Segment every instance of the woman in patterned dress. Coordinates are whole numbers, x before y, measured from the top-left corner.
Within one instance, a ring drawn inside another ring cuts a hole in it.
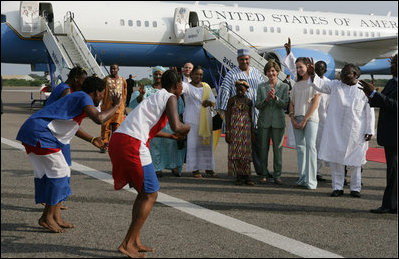
[[[227,105],[226,118],[226,134],[225,138],[227,143],[229,144],[228,149],[228,174],[231,175],[235,174],[237,178],[235,183],[240,186],[243,182],[248,185],[254,185],[254,182],[250,179],[252,155],[251,154],[252,149],[251,146],[252,145],[251,141],[254,137],[254,131],[252,123],[252,103],[250,99],[245,96],[245,93],[249,87],[248,83],[244,80],[239,80],[235,83],[237,95],[230,98]]]

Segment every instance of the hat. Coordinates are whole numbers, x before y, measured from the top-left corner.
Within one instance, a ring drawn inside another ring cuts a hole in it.
[[[163,67],[161,66],[155,66],[157,67],[153,67],[152,70],[152,74],[153,74],[157,71],[161,71],[159,72],[163,73],[167,70]]]
[[[250,56],[250,51],[247,49],[238,49],[237,52],[237,57],[244,56]]]

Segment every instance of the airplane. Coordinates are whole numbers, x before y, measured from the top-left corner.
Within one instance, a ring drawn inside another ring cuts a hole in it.
[[[209,61],[215,62],[215,58],[204,50],[203,45],[198,43],[189,44],[185,43],[186,31],[208,25],[209,32],[215,24],[224,24],[232,34],[246,40],[248,46],[266,59],[273,58],[280,62],[285,54],[284,44],[290,36],[292,43],[292,51],[296,57],[303,56],[325,61],[328,66],[327,77],[334,78],[336,73],[348,62],[359,66],[370,74],[389,74],[389,57],[397,53],[397,45],[398,19],[389,15],[381,16],[295,10],[284,10],[253,8],[210,4],[190,4],[153,1],[127,2],[104,1],[92,2],[78,1],[74,2],[62,1],[1,1],[1,63],[31,64],[32,71],[48,70],[48,64],[52,63],[43,40],[43,32],[46,24],[55,35],[65,34],[65,18],[67,14],[72,17],[87,45],[94,50],[103,65],[136,66],[145,67],[159,65],[167,67],[181,67],[188,61],[206,68],[212,73],[222,67],[230,69],[235,61],[234,57],[217,60],[213,67]]]

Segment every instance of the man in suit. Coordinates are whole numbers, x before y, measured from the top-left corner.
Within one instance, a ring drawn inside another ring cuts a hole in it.
[[[131,96],[133,92],[133,88],[135,87],[135,81],[132,79],[136,77],[137,76],[133,76],[130,74],[128,79],[126,80],[127,84],[127,93],[125,107],[128,107],[129,105]]]
[[[370,212],[379,214],[388,213],[397,214],[397,157],[397,89],[398,85],[397,78],[397,53],[391,60],[391,73],[394,77],[388,81],[382,92],[380,93],[375,90],[373,85],[360,80],[364,92],[369,99],[369,103],[371,107],[380,107],[377,132],[377,143],[384,147],[387,165],[387,185],[384,192],[382,206],[376,209],[369,210]]]

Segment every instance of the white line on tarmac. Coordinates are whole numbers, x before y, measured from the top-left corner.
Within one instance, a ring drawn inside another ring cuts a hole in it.
[[[38,89],[15,89],[11,90],[2,90],[2,92],[40,92],[40,90]]]
[[[188,202],[160,192],[158,192],[157,202],[159,202],[201,219],[230,230],[252,238],[262,242],[293,254],[300,257],[323,258],[344,258],[341,256],[330,252],[281,235],[259,227],[225,215]],[[77,163],[73,162],[71,168],[74,170],[105,182],[113,185],[112,175],[91,168]],[[20,150],[25,151],[23,145],[5,138],[1,137],[1,142]],[[123,189],[130,192],[137,193],[136,191],[125,186]]]

